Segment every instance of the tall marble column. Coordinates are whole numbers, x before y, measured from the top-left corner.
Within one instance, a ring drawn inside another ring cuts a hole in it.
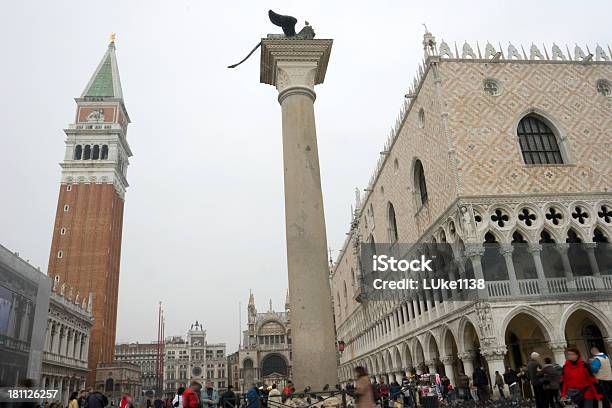
[[[327,252],[327,243],[320,175],[314,112],[315,91],[313,86],[323,83],[331,50],[332,40],[290,38],[271,36],[261,41],[261,58],[260,81],[277,87],[282,117],[287,255],[292,331],[292,366],[294,383],[298,389],[308,386],[317,391],[327,384],[334,386],[337,382],[337,362]],[[318,332],[312,336],[313,327]]]

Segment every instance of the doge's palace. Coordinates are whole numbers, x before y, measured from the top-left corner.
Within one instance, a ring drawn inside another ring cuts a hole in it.
[[[461,371],[471,376],[475,366],[482,366],[493,380],[495,371],[525,365],[534,350],[563,364],[565,346],[575,344],[586,354],[592,344],[612,352],[612,262],[609,245],[612,234],[612,158],[612,52],[609,47],[522,46],[494,44],[440,44],[429,31],[423,38],[424,58],[394,126],[385,143],[365,193],[357,193],[355,210],[347,238],[331,270],[337,337],[347,345],[340,359],[339,378],[345,383],[352,380],[354,367],[364,365],[375,380],[393,381],[410,372],[444,373],[453,381]],[[448,247],[447,278],[454,279],[470,277],[485,279],[486,287],[468,301],[456,290],[441,289],[398,292],[394,299],[372,302],[365,294],[363,270],[359,257],[364,244],[437,243]],[[491,256],[500,262],[490,263]]]

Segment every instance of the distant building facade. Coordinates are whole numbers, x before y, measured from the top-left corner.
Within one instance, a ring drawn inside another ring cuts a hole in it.
[[[17,386],[23,379],[30,378],[40,385],[42,363],[48,312],[51,293],[51,280],[45,275],[14,253],[0,245],[0,383],[4,386]]]
[[[229,354],[227,359],[228,379],[228,385],[232,385],[235,390],[240,391],[240,368],[239,351],[236,352]]]
[[[116,362],[110,363],[101,363],[97,366],[95,382],[95,389],[105,394],[109,400],[109,404],[118,406],[123,393],[127,393],[134,397],[136,402],[142,401],[141,375],[139,366],[128,362]]]
[[[43,357],[41,387],[59,391],[56,399],[62,401],[63,405],[67,405],[71,392],[84,389],[88,371],[88,350],[91,328],[93,324],[91,297],[85,296],[81,299],[74,289],[55,281],[51,293]]]
[[[284,311],[278,312],[273,310],[271,300],[267,312],[258,313],[256,308],[253,293],[250,294],[248,306],[248,322],[247,330],[243,331],[243,342],[238,352],[236,367],[238,374],[238,384],[233,384],[238,391],[245,392],[251,383],[284,385],[291,376],[291,336],[289,298],[288,291]],[[237,381],[232,377],[232,383]]]
[[[226,347],[225,343],[208,343],[206,339],[207,333],[203,328],[202,324],[197,321],[190,328],[185,338],[177,336],[167,338],[165,342],[164,369],[164,394],[168,395],[175,392],[181,386],[186,387],[192,381],[197,381],[203,384],[209,380],[213,382],[214,387],[220,390],[225,390],[228,384]]]
[[[128,362],[137,365],[140,370],[140,384],[146,395],[154,395],[158,386],[157,375],[158,350],[159,346],[156,342],[146,343],[125,343],[115,345],[115,362]]]

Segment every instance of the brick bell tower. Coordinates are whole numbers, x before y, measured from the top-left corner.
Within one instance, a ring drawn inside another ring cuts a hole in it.
[[[126,178],[127,168],[132,154],[126,138],[129,119],[124,103],[115,53],[115,43],[113,34],[107,50],[81,96],[75,99],[77,104],[75,122],[66,129],[66,149],[64,159],[61,163],[61,182],[49,262],[48,273],[50,277],[73,288],[83,298],[91,292],[94,321],[88,351],[89,367],[88,386],[93,386],[97,363],[113,361],[114,356],[123,215],[125,194],[128,183]]]

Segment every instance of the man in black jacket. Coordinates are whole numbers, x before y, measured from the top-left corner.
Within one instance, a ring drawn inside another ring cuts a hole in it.
[[[503,375],[504,383],[508,385],[511,398],[514,402],[518,401],[520,397],[520,389],[518,381],[518,376],[515,370],[510,367],[506,367],[506,369]]]
[[[232,385],[228,385],[227,390],[221,395],[220,399],[219,404],[221,408],[235,408],[237,403],[236,396],[236,395],[233,391],[233,387]]]
[[[85,401],[86,403],[86,407],[89,408],[104,408],[108,405],[108,401],[107,397],[98,391],[90,391],[90,392]]]

